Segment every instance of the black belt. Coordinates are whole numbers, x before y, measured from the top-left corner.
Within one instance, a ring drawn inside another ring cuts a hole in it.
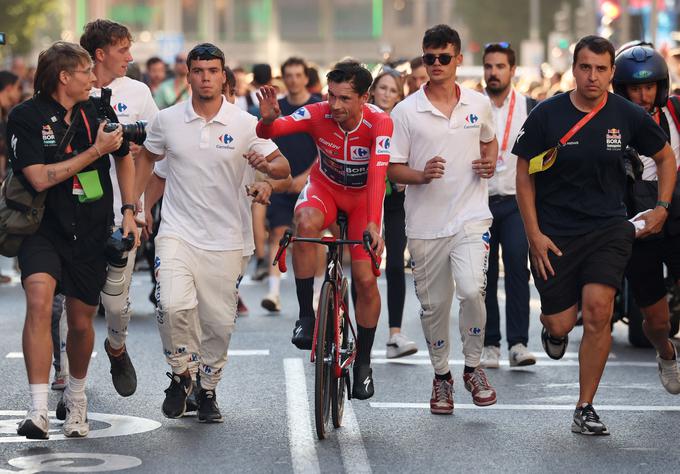
[[[489,202],[490,204],[494,204],[512,199],[515,199],[515,195],[493,195],[489,197]]]

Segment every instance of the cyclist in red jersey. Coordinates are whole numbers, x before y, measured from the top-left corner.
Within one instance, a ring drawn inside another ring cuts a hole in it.
[[[376,255],[381,255],[384,245],[381,234],[382,212],[390,143],[393,127],[391,118],[375,106],[367,104],[368,92],[372,79],[371,73],[356,62],[346,61],[337,64],[328,75],[328,101],[304,106],[287,117],[277,118],[280,113],[275,90],[271,87],[260,88],[260,112],[262,117],[257,127],[258,137],[274,138],[295,133],[309,133],[313,138],[319,151],[319,159],[313,169],[296,205],[294,221],[297,235],[304,237],[319,237],[322,231],[336,221],[338,209],[348,215],[348,239],[361,240],[364,230],[370,231]],[[380,311],[380,296],[369,256],[360,244],[351,247],[352,265],[352,278],[357,290],[356,312],[357,332],[357,356],[354,366],[353,398],[369,399],[374,394],[370,355]],[[300,349],[311,349],[315,317],[312,304],[316,249],[314,244],[296,243],[293,255],[293,262],[300,313],[291,341]]]

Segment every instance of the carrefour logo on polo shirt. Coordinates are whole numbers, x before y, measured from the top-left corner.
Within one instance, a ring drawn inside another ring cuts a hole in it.
[[[376,154],[390,154],[391,137],[387,136],[378,136],[376,140]]]
[[[230,149],[232,150],[236,148],[232,145],[231,145],[234,140],[234,138],[230,135],[225,133],[218,138],[219,142],[216,146],[216,148],[221,149]]]
[[[307,120],[311,118],[311,115],[308,110],[304,107],[301,107],[291,114],[292,118],[296,121]]]
[[[351,146],[351,156],[352,160],[359,161],[364,161],[368,160],[370,152],[368,148],[364,147],[356,146]]]
[[[465,117],[465,121],[466,123],[464,126],[465,129],[472,128],[478,128],[481,126],[478,124],[479,118],[476,114],[472,113]]]
[[[114,110],[118,116],[126,116],[130,114],[124,113],[127,111],[128,107],[127,105],[121,102],[119,102],[113,106]]]

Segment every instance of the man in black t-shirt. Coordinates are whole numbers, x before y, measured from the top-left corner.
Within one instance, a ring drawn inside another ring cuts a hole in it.
[[[311,167],[318,155],[316,146],[312,138],[306,134],[294,134],[273,140],[284,155],[288,157],[293,181],[287,193],[273,193],[270,198],[271,203],[266,210],[266,216],[269,233],[269,262],[273,261],[278,248],[278,243],[287,228],[292,227],[295,204],[307,180]],[[284,62],[281,67],[281,73],[287,89],[287,95],[278,101],[282,116],[290,115],[301,107],[310,104],[319,102],[319,99],[311,95],[306,87],[308,82],[308,67],[302,58],[291,57]],[[280,273],[277,266],[268,265],[268,292],[261,302],[262,307],[272,312],[280,312]]]
[[[113,220],[113,198],[109,170],[109,153],[114,154],[123,201],[123,233],[132,233],[139,242],[133,215],[134,164],[120,128],[110,133],[103,132],[95,106],[88,98],[95,79],[89,54],[81,46],[59,42],[40,54],[36,74],[35,97],[12,109],[7,126],[10,164],[15,175],[36,192],[46,192],[45,212],[38,231],[23,240],[18,254],[22,283],[26,294],[27,310],[24,328],[23,346],[32,402],[25,419],[19,425],[17,434],[33,439],[48,439],[47,396],[52,352],[50,335],[52,299],[56,291],[65,296],[69,330],[67,342],[70,376],[64,395],[66,415],[62,430],[67,437],[83,437],[89,432],[85,380],[94,342],[93,318],[106,277],[107,261],[104,250]],[[109,116],[116,122],[115,112],[109,107]],[[69,135],[68,126],[73,126],[70,142]]]
[[[590,435],[607,435],[609,431],[593,409],[592,404],[611,346],[610,324],[615,294],[621,283],[635,238],[659,231],[665,221],[675,179],[675,158],[664,133],[643,109],[607,91],[613,75],[614,49],[610,42],[597,36],[586,36],[575,47],[572,69],[576,83],[576,89],[547,100],[537,106],[524,124],[513,149],[517,157],[517,198],[529,242],[532,272],[541,298],[544,348],[552,359],[561,359],[566,349],[569,334],[577,319],[578,301],[581,300],[584,331],[579,353],[580,395],[573,419],[572,431]],[[642,217],[636,226],[628,222],[623,202],[625,181],[623,154],[628,145],[653,158],[659,170],[659,201],[657,207]],[[559,144],[557,156],[551,167],[538,155]]]

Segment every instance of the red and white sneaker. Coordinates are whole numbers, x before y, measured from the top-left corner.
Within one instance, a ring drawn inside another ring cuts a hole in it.
[[[472,393],[473,403],[478,406],[488,406],[496,403],[496,391],[489,383],[485,373],[481,367],[476,367],[473,373],[463,373],[463,379],[465,384],[465,388]]]
[[[453,391],[453,379],[445,380],[441,380],[434,377],[430,405],[430,410],[432,414],[453,414],[454,408]]]

